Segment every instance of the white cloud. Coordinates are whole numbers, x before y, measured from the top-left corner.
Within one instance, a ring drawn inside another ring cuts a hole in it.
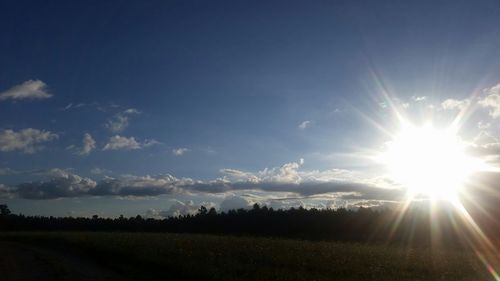
[[[410,98],[414,101],[419,102],[427,100],[427,96],[413,96]]]
[[[498,142],[498,139],[486,131],[482,131],[473,139],[473,143],[476,145],[482,145],[490,143],[494,143]]]
[[[274,209],[285,209],[296,208],[301,207],[306,208],[306,204],[301,200],[295,199],[292,199],[288,200],[269,200],[269,201],[266,205]]]
[[[63,108],[60,109],[63,111],[67,111],[71,109],[75,109],[87,106],[87,104],[85,103],[78,103],[76,104],[70,103]]]
[[[260,178],[256,175],[250,172],[246,172],[234,169],[221,169],[220,172],[224,174],[224,180],[229,181],[240,181],[259,182]]]
[[[149,219],[149,218],[156,219],[161,219],[162,217],[160,215],[160,211],[156,210],[158,209],[151,208],[149,209],[145,212],[145,217]]]
[[[265,205],[271,208],[276,209],[281,209],[300,208],[309,209],[313,208],[320,209],[325,209],[327,208],[334,209],[342,207],[346,207],[348,201],[340,199],[331,199],[325,200],[325,198],[306,198],[308,199],[300,198],[273,198],[260,203],[261,205]]]
[[[73,149],[75,150],[75,154],[83,156],[86,156],[90,154],[96,147],[96,143],[95,141],[89,133],[85,133],[82,140],[82,147],[78,148],[77,147],[73,145],[68,147],[68,149]]]
[[[176,199],[172,199],[173,203],[169,208],[165,210],[149,209],[146,212],[146,218],[153,218],[160,219],[170,217],[175,217],[187,215],[192,215],[197,214],[199,209],[203,206],[208,209],[216,207],[216,204],[212,202],[203,202],[200,204],[196,204],[191,200],[183,202]]]
[[[0,184],[0,198],[5,198],[9,199],[10,198],[15,197],[16,193],[15,195],[16,191],[15,188],[13,188],[3,184]]]
[[[15,192],[19,197],[29,199],[50,199],[68,197],[76,197],[86,195],[92,189],[96,187],[96,182],[88,178],[85,178],[62,169],[52,169],[42,173],[49,179],[45,181],[29,182],[20,184],[15,188]]]
[[[480,121],[477,123],[477,127],[482,130],[487,129],[491,127],[491,123],[482,121]]]
[[[368,178],[361,174],[346,170],[335,169],[323,171],[300,171],[299,169],[304,160],[301,161],[288,163],[281,166],[282,167],[269,168],[256,172],[248,172],[231,169],[224,169],[220,171],[225,175],[221,178],[213,181],[205,182],[197,182],[186,188],[197,191],[217,193],[238,190],[260,190],[270,192],[285,192],[298,194],[302,196],[306,196],[331,193],[353,193],[352,198],[365,199],[377,199],[382,198],[386,200],[396,200],[402,197],[404,193],[400,186],[393,183],[382,178]]]
[[[182,216],[190,214],[191,215],[196,214],[202,205],[209,209],[212,207],[215,207],[215,204],[211,202],[206,202],[202,204],[197,205],[191,200],[184,202],[179,201],[174,199],[174,203],[172,204],[168,210],[162,211],[159,212],[160,217],[175,217]]]
[[[299,170],[302,161],[284,164],[280,167],[266,169],[256,172],[245,172],[232,169],[223,169],[224,177],[205,181],[188,178],[180,178],[167,174],[152,176],[139,176],[125,175],[117,178],[105,177],[97,183],[90,179],[81,177],[66,170],[54,169],[40,174],[50,177],[48,181],[30,182],[24,183],[14,186],[11,192],[23,198],[34,199],[42,199],[85,196],[107,196],[140,197],[179,193],[187,194],[212,193],[225,195],[240,191],[248,191],[268,193],[276,193],[294,195],[296,199],[319,195],[348,200],[379,200],[394,201],[401,200],[404,196],[404,190],[398,186],[379,178],[367,178],[347,170],[305,171]],[[233,198],[221,205],[222,210],[230,205],[242,205],[243,200]],[[252,202],[248,201],[243,206]]]
[[[109,139],[109,142],[104,146],[103,150],[130,150],[141,149],[142,145],[138,142],[136,141],[134,137],[126,138],[128,137],[123,137],[119,135],[115,135]]]
[[[487,131],[481,131],[473,140],[471,143],[468,143],[467,150],[468,152],[486,162],[491,163],[495,165],[500,163],[500,140]]]
[[[85,132],[82,142],[83,144],[82,149],[80,152],[81,155],[87,155],[93,150],[96,148],[96,143],[95,141],[90,134],[86,133]]]
[[[46,85],[43,81],[39,80],[28,80],[5,91],[0,93],[0,101],[2,101],[10,99],[15,101],[19,100],[23,100],[46,99],[52,97],[52,95],[48,93],[46,89]]]
[[[298,128],[303,130],[307,128],[311,123],[311,121],[307,120],[302,122],[298,125]]]
[[[484,91],[487,95],[482,99],[479,100],[478,104],[485,108],[489,108],[489,115],[494,118],[496,118],[500,116],[500,84],[498,84],[490,88],[485,89]]]
[[[265,169],[256,173],[248,172],[241,171],[233,169],[222,169],[221,171],[224,175],[224,179],[235,182],[241,181],[252,182],[281,182],[296,183],[301,180],[301,176],[298,171],[299,167],[304,164],[304,159],[300,158],[298,162],[287,163],[277,168]]]
[[[103,150],[133,150],[146,148],[155,145],[159,144],[161,143],[153,139],[151,140],[146,140],[142,142],[137,141],[134,137],[130,137],[128,138],[123,136],[117,135],[110,137],[108,143],[104,146]]]
[[[465,109],[469,106],[471,102],[470,99],[456,100],[458,99],[447,99],[441,103],[442,108],[446,110],[459,110],[461,111]]]
[[[89,192],[90,195],[109,196],[109,195],[122,196],[155,196],[165,194],[178,193],[182,191],[182,186],[191,183],[191,180],[179,179],[173,176],[166,174],[167,175],[149,176],[122,176],[118,178],[106,177],[97,184],[96,188]]]
[[[243,197],[231,195],[227,197],[221,202],[220,206],[220,210],[223,211],[233,210],[242,208],[245,209],[249,208],[252,204],[253,203]]]
[[[143,149],[144,148],[156,145],[162,144],[162,143],[154,139],[150,139],[152,140],[145,140],[142,145]]]
[[[23,129],[17,132],[11,129],[0,131],[0,151],[7,152],[19,150],[25,153],[34,153],[42,149],[43,149],[42,143],[49,142],[58,138],[58,135],[49,131],[45,131],[31,128],[26,128],[28,129]]]
[[[132,108],[130,108],[116,114],[105,122],[105,127],[109,129],[111,132],[116,133],[121,132],[127,128],[129,124],[129,121],[130,115],[138,114],[142,113],[136,109]]]
[[[123,114],[138,114],[142,113],[138,110],[134,108],[130,108],[125,110],[124,109]]]
[[[127,127],[129,123],[128,118],[126,115],[120,114],[116,114],[106,122],[105,127],[109,129],[110,131],[114,133],[121,132]]]
[[[172,154],[176,156],[181,156],[190,150],[187,148],[175,148],[177,149],[172,149]]]

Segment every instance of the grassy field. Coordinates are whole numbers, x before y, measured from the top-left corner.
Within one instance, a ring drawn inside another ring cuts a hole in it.
[[[41,262],[53,267],[59,279],[76,280],[97,280],[95,276],[106,276],[103,280],[123,279],[128,280],[320,280],[493,280],[482,263],[478,259],[474,253],[468,251],[420,248],[408,249],[404,247],[331,242],[316,242],[292,240],[202,235],[176,234],[118,233],[13,233],[0,235],[0,253],[10,253],[11,257],[0,258],[0,275],[13,269],[4,263],[17,259],[26,259],[19,262],[30,263],[26,254],[15,254],[16,251],[32,251],[39,268]],[[71,275],[82,276],[81,268],[87,268],[88,277],[78,279]]]

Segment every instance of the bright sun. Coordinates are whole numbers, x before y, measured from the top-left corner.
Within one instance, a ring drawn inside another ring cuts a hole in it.
[[[387,166],[393,179],[408,188],[408,197],[412,198],[421,195],[440,200],[456,200],[467,179],[477,169],[477,161],[465,153],[463,144],[453,131],[449,129],[437,129],[430,125],[422,127],[416,127],[407,123],[396,136],[389,142],[387,151],[382,155],[381,159]]]

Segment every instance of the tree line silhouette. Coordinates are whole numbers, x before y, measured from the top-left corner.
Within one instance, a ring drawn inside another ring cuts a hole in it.
[[[199,233],[279,237],[315,240],[333,240],[367,242],[376,241],[428,245],[435,243],[446,245],[462,245],[465,241],[470,240],[467,223],[455,209],[446,207],[429,209],[421,206],[412,207],[407,210],[360,208],[356,210],[341,209],[317,209],[293,208],[285,210],[277,210],[256,204],[250,209],[241,209],[218,212],[215,208],[208,209],[203,206],[199,209],[197,214],[171,217],[163,219],[145,218],[139,215],[128,218],[121,216],[117,218],[101,218],[95,215],[91,218],[79,217],[62,217],[28,216],[12,214],[6,205],[0,205],[0,231],[99,231]],[[483,223],[487,225],[486,234],[494,235],[499,233],[499,227],[494,226],[489,222],[478,220],[479,224]]]

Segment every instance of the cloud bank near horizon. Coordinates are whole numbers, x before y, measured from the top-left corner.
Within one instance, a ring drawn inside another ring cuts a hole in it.
[[[284,193],[303,198],[322,195],[349,200],[383,200],[398,201],[404,197],[404,190],[400,187],[383,178],[363,178],[358,174],[351,171],[335,169],[323,171],[304,171],[299,168],[305,162],[301,159],[300,161],[288,163],[278,167],[263,170],[256,172],[249,172],[232,169],[221,169],[222,176],[213,180],[202,181],[189,178],[178,178],[169,174],[150,176],[142,176],[124,175],[116,178],[106,176],[98,181],[78,175],[68,170],[58,169],[52,169],[36,173],[44,179],[36,181],[25,182],[8,187],[4,186],[0,191],[4,198],[8,196],[26,199],[39,200],[96,196],[137,197],[156,196],[170,194],[227,194],[237,191],[259,191],[273,193]]]

